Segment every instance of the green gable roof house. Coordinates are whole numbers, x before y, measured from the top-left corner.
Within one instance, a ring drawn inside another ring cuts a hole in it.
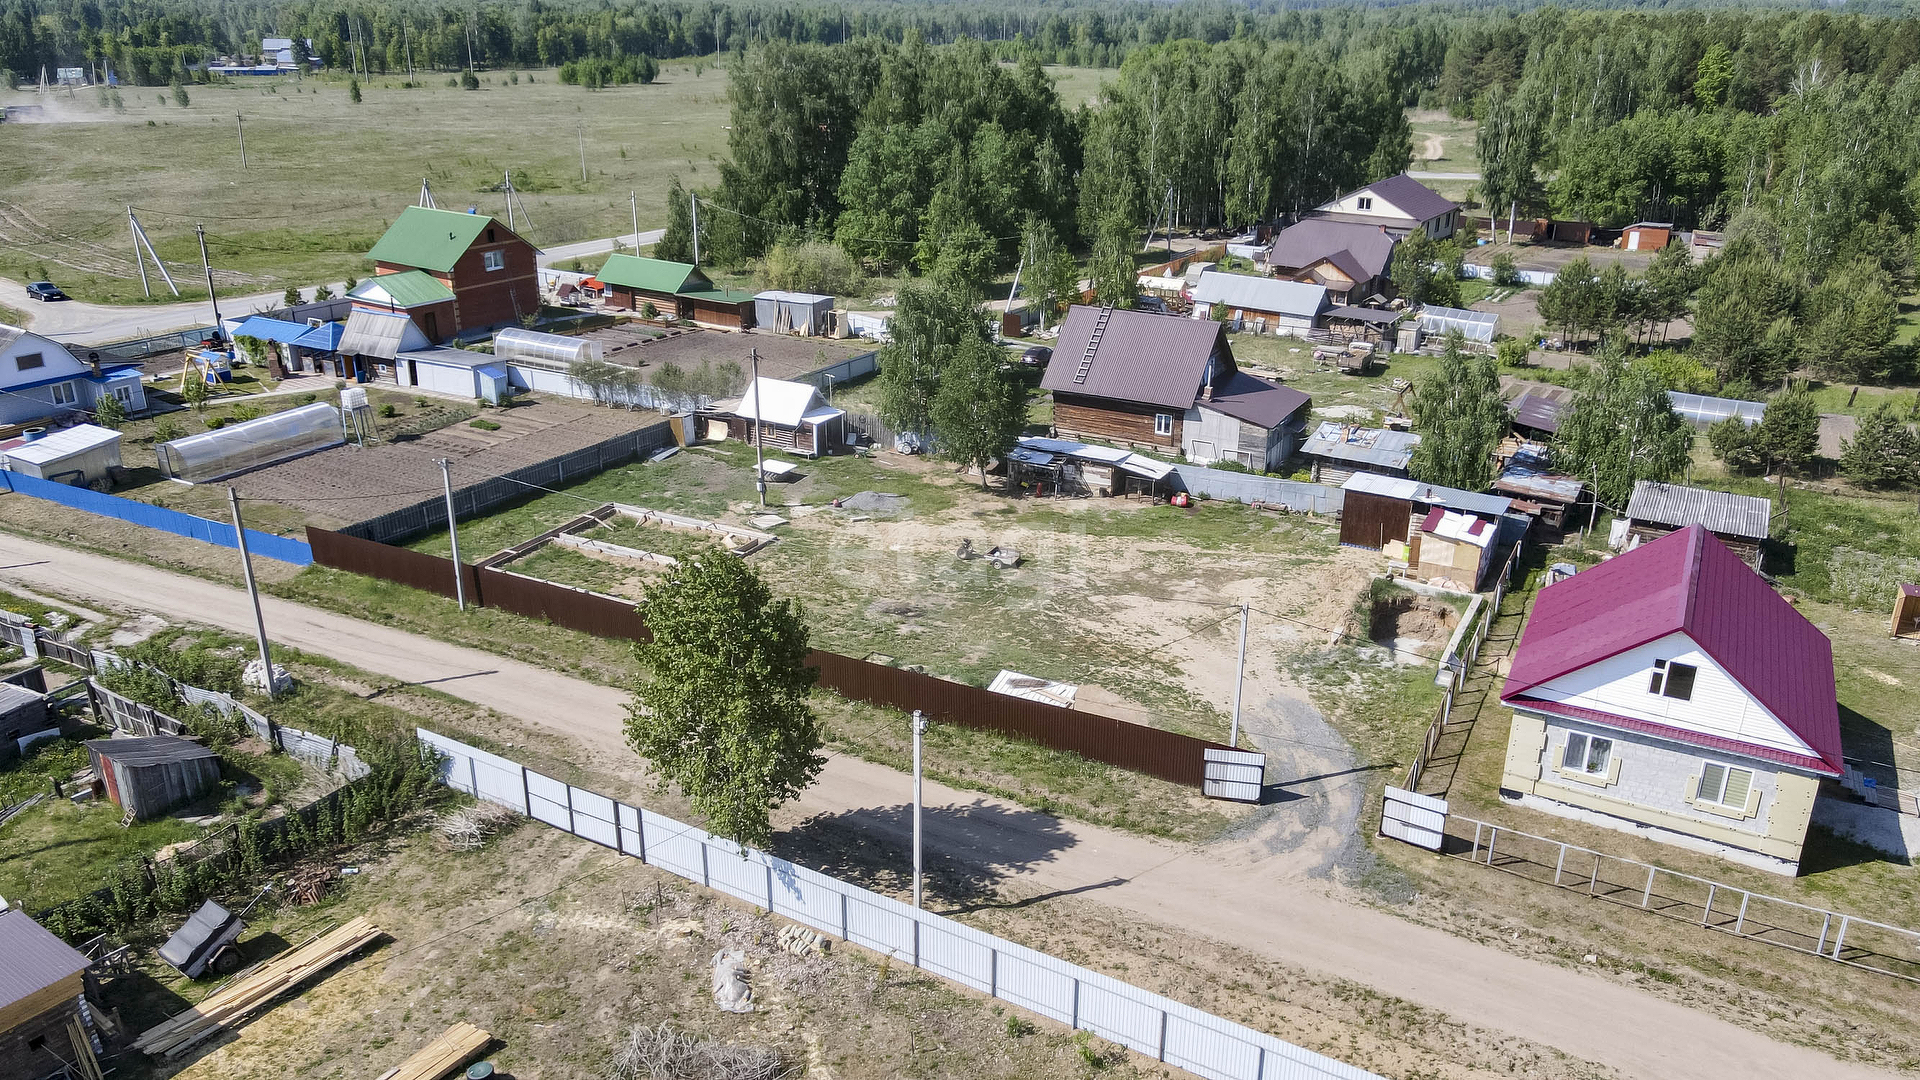
[[[407,314],[430,342],[437,343],[458,335],[474,336],[539,311],[536,248],[512,229],[488,215],[414,206],[407,208],[367,254],[375,265],[375,276],[350,291],[357,310]]]
[[[606,306],[641,311],[650,303],[662,315],[717,328],[742,330],[754,327],[753,294],[744,291],[718,289],[699,268],[691,264],[614,253],[595,277],[602,285]]]

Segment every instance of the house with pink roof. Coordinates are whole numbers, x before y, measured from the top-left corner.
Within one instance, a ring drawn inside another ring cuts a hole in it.
[[[1670,534],[1541,590],[1517,648],[1500,699],[1514,712],[1501,792],[1509,801],[1787,874],[1795,874],[1820,780],[1844,773],[1831,645],[1825,636],[1706,528],[1694,525]]]

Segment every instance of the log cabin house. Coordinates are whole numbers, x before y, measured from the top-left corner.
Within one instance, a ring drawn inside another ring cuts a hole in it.
[[[1230,461],[1258,470],[1277,470],[1293,453],[1301,439],[1311,403],[1309,395],[1238,371],[1223,324],[1138,311],[1075,306],[1068,312],[1041,385],[1053,394],[1055,435],[1064,438],[1117,445],[1205,464]]]

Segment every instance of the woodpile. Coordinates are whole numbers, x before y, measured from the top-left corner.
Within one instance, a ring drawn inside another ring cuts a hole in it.
[[[364,918],[356,918],[260,965],[211,994],[194,1007],[144,1032],[135,1042],[135,1048],[154,1057],[178,1054],[213,1036],[381,936],[382,931]]]
[[[401,1064],[381,1075],[378,1080],[441,1080],[479,1056],[493,1040],[489,1033],[465,1022],[455,1024],[426,1046]]]
[[[335,876],[334,868],[329,865],[301,867],[288,875],[285,895],[289,902],[297,906],[316,904],[324,895]]]

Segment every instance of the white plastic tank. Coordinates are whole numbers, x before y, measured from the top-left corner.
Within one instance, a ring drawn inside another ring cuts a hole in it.
[[[367,408],[369,404],[367,391],[364,387],[352,386],[342,390],[341,399],[342,408],[350,412],[360,409]]]

